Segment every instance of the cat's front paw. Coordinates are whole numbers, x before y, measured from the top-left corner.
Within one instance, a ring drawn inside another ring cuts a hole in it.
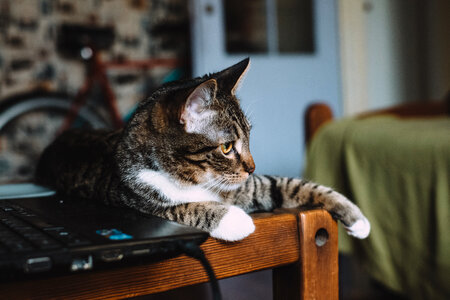
[[[240,208],[235,206],[230,206],[229,210],[223,217],[220,221],[218,227],[211,231],[210,235],[215,238],[224,240],[229,241],[237,241],[242,239],[254,232],[255,228],[252,218]]]
[[[370,222],[365,217],[361,217],[363,218],[359,219],[350,226],[344,226],[344,227],[348,234],[357,238],[361,239],[365,239],[369,234],[371,229]]]

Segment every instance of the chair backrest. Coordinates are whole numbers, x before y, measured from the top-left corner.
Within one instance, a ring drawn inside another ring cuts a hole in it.
[[[398,116],[407,118],[410,117],[430,117],[450,115],[450,94],[442,101],[414,102],[400,105],[385,109],[372,111],[358,115],[359,118],[365,118],[385,114],[392,114]],[[314,103],[309,106],[306,111],[304,116],[305,126],[305,141],[308,146],[314,135],[321,126],[327,122],[333,120],[333,114],[331,109],[326,103]]]
[[[327,104],[323,103],[314,103],[309,106],[306,111],[304,117],[305,139],[306,145],[310,142],[314,134],[316,133],[320,126],[333,119],[333,114],[331,108]]]
[[[397,116],[406,118],[411,117],[430,117],[450,115],[450,98],[445,99],[447,100],[441,101],[415,102],[410,103],[396,106],[385,109],[372,111],[359,115],[359,117],[364,118],[378,115],[387,114],[392,114]]]

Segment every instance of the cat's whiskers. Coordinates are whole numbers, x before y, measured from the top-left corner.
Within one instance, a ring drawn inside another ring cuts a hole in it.
[[[251,128],[251,122],[250,120],[252,119],[254,112],[252,106],[256,104],[256,101],[251,101],[244,109],[244,115],[245,115],[250,126]]]
[[[234,174],[232,175],[225,175],[222,177],[217,178],[213,178],[208,182],[203,185],[204,188],[215,193],[217,193],[223,191],[229,191],[237,189],[241,185],[240,183],[236,183],[234,184],[230,183],[230,178],[233,182],[234,181],[233,179],[240,177]]]
[[[204,188],[212,192],[217,193],[223,190],[226,190],[228,186],[229,185],[225,182],[227,181],[225,178],[221,177],[219,178],[213,178],[209,181],[205,183]]]
[[[193,178],[195,174],[193,173],[191,174],[185,179],[184,180],[185,182],[190,183],[192,182],[192,178]]]
[[[217,192],[219,189],[220,191],[220,185],[221,187],[222,181],[225,179],[221,178],[219,180],[215,178],[212,178],[211,181],[206,182],[204,186],[203,187],[208,190],[212,192],[218,193]]]

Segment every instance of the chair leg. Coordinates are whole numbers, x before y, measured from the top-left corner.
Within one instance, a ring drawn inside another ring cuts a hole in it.
[[[300,212],[298,222],[299,229],[300,257],[298,262],[293,264],[276,268],[273,271],[273,289],[274,299],[335,299],[339,299],[338,282],[338,240],[337,223],[332,218],[328,212],[319,210],[308,211]]]

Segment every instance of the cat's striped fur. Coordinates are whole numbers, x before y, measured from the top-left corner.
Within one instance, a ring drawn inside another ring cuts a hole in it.
[[[305,205],[324,208],[343,223],[350,234],[363,239],[369,234],[370,224],[357,207],[342,195],[329,188],[300,179],[253,175],[255,167],[249,148],[250,124],[240,108],[239,102],[235,95],[236,88],[250,64],[247,59],[221,72],[190,80],[166,85],[140,104],[135,114],[125,128],[116,132],[94,131],[70,131],[64,134],[45,150],[37,169],[36,181],[55,188],[62,193],[100,200],[113,205],[125,205],[172,220],[206,230],[214,237],[230,241],[242,239],[253,232],[254,226],[251,218],[247,213],[258,211],[269,211],[280,207],[289,208]]]

